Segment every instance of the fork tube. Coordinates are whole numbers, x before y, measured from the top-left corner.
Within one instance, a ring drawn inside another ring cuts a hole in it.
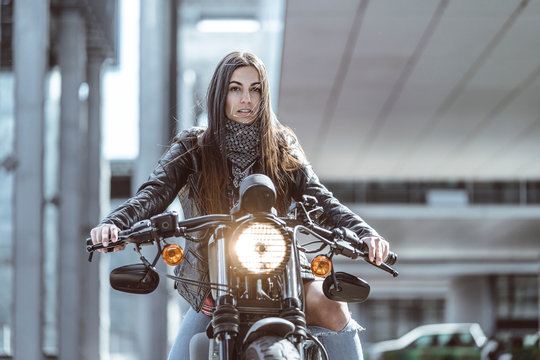
[[[290,298],[300,299],[298,288],[299,284],[298,285],[298,280],[300,277],[300,272],[296,260],[295,249],[293,248],[291,254],[288,264],[285,270],[284,289],[285,287],[284,297],[285,299]]]
[[[216,240],[217,256],[217,282],[220,284],[228,284],[227,263],[225,233],[224,235],[225,227],[218,227],[215,232],[217,241]],[[227,294],[227,292],[220,286],[217,291],[217,298]]]
[[[216,308],[213,314],[212,324],[214,331],[215,337],[218,341],[219,351],[219,356],[220,360],[229,360],[236,359],[235,346],[236,341],[239,330],[239,314],[236,308],[234,298],[228,295],[226,295],[219,298]]]
[[[220,360],[228,360],[236,358],[235,349],[235,344],[239,330],[239,314],[236,305],[236,299],[221,286],[217,289],[216,309],[213,314],[212,324],[215,336],[218,340],[219,346],[219,356]],[[217,279],[219,284],[224,285],[228,284],[228,271],[226,252],[226,240],[225,227],[218,227],[215,232],[217,260]]]
[[[284,297],[283,308],[280,314],[281,317],[292,322],[295,326],[293,333],[288,336],[289,340],[295,345],[299,352],[301,360],[304,360],[304,341],[307,336],[307,331],[304,311],[303,301],[301,301],[301,296],[299,288],[300,284],[301,275],[297,255],[297,248],[291,244],[292,247],[291,256],[285,270],[284,289]]]

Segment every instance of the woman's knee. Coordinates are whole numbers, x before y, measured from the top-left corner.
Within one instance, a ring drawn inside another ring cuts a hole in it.
[[[315,326],[320,326],[335,331],[340,331],[346,326],[350,318],[349,310],[346,303],[338,302],[328,299],[324,294],[322,290],[322,281],[312,281],[312,282],[305,284],[306,306],[306,318],[308,325]]]
[[[322,306],[319,307],[314,311],[319,312],[319,325],[334,331],[341,331],[347,324],[350,318],[349,310],[347,304],[338,302],[332,300],[326,299]]]

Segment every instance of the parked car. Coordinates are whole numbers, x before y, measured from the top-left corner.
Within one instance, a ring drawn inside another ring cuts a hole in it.
[[[509,339],[509,340],[505,347],[505,355],[507,355],[507,358],[513,360],[540,360],[540,332],[532,334],[528,334],[520,336],[515,336]]]
[[[475,323],[444,323],[419,326],[397,339],[379,342],[374,344],[369,348],[368,354],[369,360],[420,359],[431,359],[429,360],[442,359],[446,360],[453,359],[480,359],[480,351],[482,346],[486,343],[487,339],[479,324]]]

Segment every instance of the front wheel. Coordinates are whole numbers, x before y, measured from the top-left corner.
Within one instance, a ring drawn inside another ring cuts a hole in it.
[[[294,360],[300,359],[299,353],[295,346],[288,340],[277,336],[264,336],[252,342],[245,351],[243,359],[246,360]]]

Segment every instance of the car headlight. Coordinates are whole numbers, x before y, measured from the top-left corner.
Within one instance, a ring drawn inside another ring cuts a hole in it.
[[[253,221],[242,224],[235,231],[233,236],[236,240],[233,247],[233,254],[237,260],[236,264],[243,270],[251,274],[269,274],[278,272],[282,270],[289,259],[290,251],[287,234],[281,227],[274,223],[268,222]]]

